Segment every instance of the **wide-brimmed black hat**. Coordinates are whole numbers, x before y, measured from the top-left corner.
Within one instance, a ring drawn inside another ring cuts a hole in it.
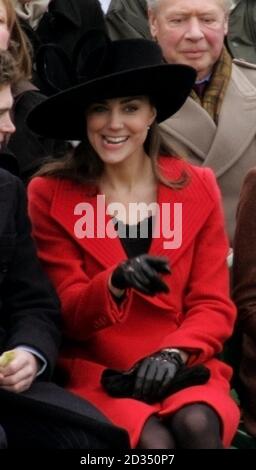
[[[99,100],[113,98],[145,95],[150,98],[157,111],[157,121],[161,122],[177,112],[184,103],[190,92],[196,76],[194,69],[185,65],[171,64],[164,64],[161,49],[155,42],[143,39],[130,39],[117,41],[106,41],[88,54],[86,49],[81,48],[77,58],[77,84],[47,99],[32,110],[28,117],[27,123],[32,130],[41,135],[58,139],[73,140],[82,140],[86,132],[85,111],[89,104]]]

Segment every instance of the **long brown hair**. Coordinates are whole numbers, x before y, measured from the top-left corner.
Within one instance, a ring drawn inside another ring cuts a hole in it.
[[[51,160],[42,167],[34,176],[48,176],[52,177],[65,178],[81,183],[96,185],[104,170],[104,165],[100,158],[91,145],[86,135],[78,146],[67,153],[63,158],[59,159]],[[186,185],[188,180],[188,176],[184,171],[178,180],[172,181],[167,180],[161,173],[158,166],[158,161],[159,155],[167,155],[171,158],[181,159],[181,157],[174,154],[171,149],[164,144],[159,133],[158,125],[155,121],[151,126],[144,144],[145,151],[151,160],[154,175],[158,181],[173,189],[180,189]]]
[[[31,47],[27,38],[24,32],[22,31],[15,9],[11,0],[0,0],[4,6],[6,10],[7,16],[7,23],[8,29],[10,33],[10,39],[9,50],[13,56],[16,62],[19,74],[19,79],[30,79],[32,74],[31,53]]]

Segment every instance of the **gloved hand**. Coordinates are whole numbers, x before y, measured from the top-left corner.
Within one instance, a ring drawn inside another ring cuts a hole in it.
[[[178,371],[184,364],[179,354],[175,352],[170,353],[163,350],[153,355],[145,358],[140,365],[137,372],[133,394],[133,397],[148,402],[156,402],[169,394],[167,392],[171,382]]]
[[[133,258],[129,259],[119,264],[113,272],[111,278],[111,282],[112,286],[118,289],[124,289],[130,287],[134,288],[147,295],[154,295],[159,292],[169,292],[169,287],[164,283],[159,274],[160,273],[170,273],[169,260],[166,258],[144,254]]]

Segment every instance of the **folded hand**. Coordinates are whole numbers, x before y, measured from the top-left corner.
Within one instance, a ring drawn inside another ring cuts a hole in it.
[[[154,295],[159,292],[169,293],[169,288],[165,282],[161,278],[160,274],[165,274],[170,273],[170,269],[168,259],[166,258],[144,254],[127,260],[117,266],[117,267],[113,272],[111,279],[111,285],[120,290],[130,287],[148,295]]]
[[[37,358],[31,353],[27,351],[18,348],[13,351],[15,351],[15,355],[11,362],[5,366],[0,368],[0,388],[10,391],[15,392],[21,392],[28,389],[34,380],[38,371],[39,366]]]
[[[154,402],[163,398],[166,394],[172,380],[182,365],[182,360],[174,355],[172,359],[168,359],[168,354],[160,351],[160,352],[146,358],[142,361],[138,369],[135,382],[133,397],[148,402]]]

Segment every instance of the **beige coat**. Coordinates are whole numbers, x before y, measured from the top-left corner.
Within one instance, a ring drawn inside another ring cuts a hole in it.
[[[200,166],[210,166],[216,174],[223,198],[226,222],[230,240],[233,240],[235,225],[235,215],[241,186],[245,176],[249,169],[256,165],[256,66],[242,61],[234,60],[231,78],[221,110],[218,127],[205,110],[191,98],[187,100],[184,106],[171,118],[162,123],[160,127],[163,135],[168,144],[178,153],[187,157],[190,162]]]

